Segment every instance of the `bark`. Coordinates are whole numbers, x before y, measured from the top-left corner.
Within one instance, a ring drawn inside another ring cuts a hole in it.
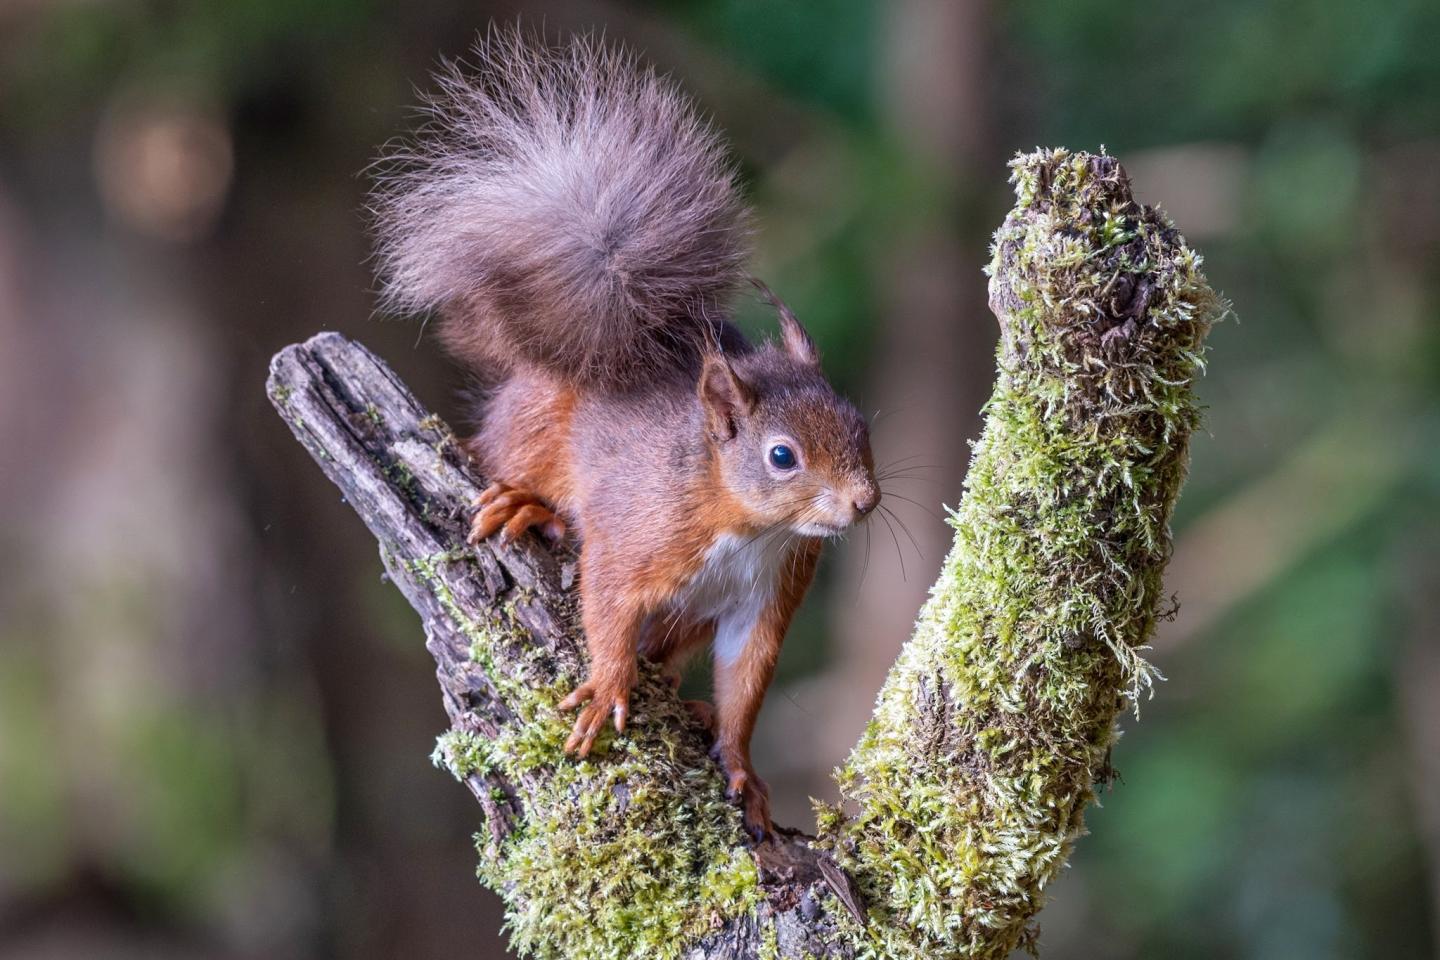
[[[272,362],[268,393],[283,418],[375,534],[388,575],[422,616],[451,726],[436,754],[474,794],[483,811],[480,877],[504,896],[514,945],[524,953],[547,957],[1000,957],[1034,937],[1031,921],[1078,834],[1096,781],[1105,779],[1116,717],[1150,676],[1139,653],[1163,610],[1160,576],[1169,552],[1168,518],[1180,486],[1197,409],[1190,389],[1210,323],[1221,308],[1173,226],[1132,200],[1124,173],[1111,158],[1045,150],[1014,162],[1019,203],[998,234],[990,298],[1002,326],[1000,376],[959,513],[955,547],[841,782],[854,811],[823,810],[818,840],[788,830],[760,847],[749,846],[698,729],[654,670],[643,670],[626,736],[606,738],[592,761],[571,762],[558,751],[569,723],[555,705],[584,672],[573,601],[574,556],[534,542],[463,544],[468,508],[483,483],[446,429],[368,350],[331,333],[285,349]]]

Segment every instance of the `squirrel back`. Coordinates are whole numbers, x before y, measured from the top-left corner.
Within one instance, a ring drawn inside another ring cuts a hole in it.
[[[438,311],[441,338],[452,353],[475,368],[504,371],[519,363],[538,366],[580,388],[625,389],[693,364],[707,343],[728,338],[720,304],[744,276],[749,218],[720,138],[676,88],[625,54],[580,37],[561,48],[546,47],[509,28],[493,32],[475,46],[480,69],[472,76],[452,62],[438,74],[439,92],[426,102],[427,121],[414,138],[382,156],[372,206],[384,303],[399,313]]]

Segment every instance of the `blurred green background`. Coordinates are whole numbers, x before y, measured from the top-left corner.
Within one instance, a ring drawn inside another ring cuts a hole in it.
[[[994,365],[982,274],[988,238],[1010,204],[1004,160],[1037,144],[1111,150],[1129,167],[1141,198],[1167,208],[1240,316],[1215,329],[1192,479],[1180,506],[1170,583],[1182,605],[1151,654],[1168,678],[1115,750],[1119,773],[1041,921],[1049,958],[1411,958],[1440,956],[1440,404],[1440,6],[1432,0],[1222,0],[1208,4],[1103,0],[764,0],[355,3],[338,0],[12,0],[0,4],[0,788],[0,958],[503,957],[497,901],[473,881],[476,808],[426,757],[445,721],[416,618],[381,578],[373,542],[265,405],[261,386],[271,352],[321,329],[339,329],[375,347],[439,410],[454,415],[461,379],[415,325],[375,317],[363,215],[366,163],[413,120],[412,105],[438,55],[460,55],[492,18],[624,40],[676,76],[730,134],[759,214],[758,269],[812,327],[834,376],[875,416],[879,459],[915,458],[890,495],[910,532],[875,527],[835,549],[791,639],[757,736],[757,764],[773,785],[779,819],[801,825],[855,736],[948,544],[939,505],[954,502]]]

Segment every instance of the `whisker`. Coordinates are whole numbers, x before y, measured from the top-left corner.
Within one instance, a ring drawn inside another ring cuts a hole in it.
[[[780,546],[780,552],[783,557],[790,549],[798,534],[792,530],[790,534]],[[798,554],[791,552],[791,574],[793,578],[796,569],[795,565],[798,559]]]
[[[871,542],[871,526],[867,521],[864,525],[866,536],[865,550],[862,562],[862,573],[855,592],[855,602],[857,606],[861,595],[862,595],[865,579],[868,572],[868,565],[870,560]]]
[[[809,504],[819,499],[822,493],[815,493],[780,502],[775,506],[782,507],[793,506],[797,504]]]
[[[919,478],[924,477],[931,480],[935,479],[935,474],[925,475],[912,472],[914,470],[922,469],[924,465],[916,465],[901,469],[886,471],[880,471],[875,474],[875,478],[880,481],[891,478]],[[939,469],[938,466],[933,469]]]
[[[934,463],[905,463],[887,464],[876,469],[876,475],[897,475],[903,472],[923,470],[941,470],[943,465]]]
[[[923,561],[925,558],[924,554],[915,538],[908,527],[900,517],[887,507],[881,506],[881,508],[898,524],[909,539],[917,553],[917,558]]]
[[[889,470],[909,464],[915,465],[911,462],[919,460],[926,455],[922,454],[916,454],[892,460],[880,465],[877,469],[881,471]],[[939,469],[940,465],[933,463],[927,463],[922,466]]]
[[[903,552],[900,547],[899,541],[889,518],[884,515],[890,511],[885,511],[880,514],[881,518],[886,524],[887,528],[890,532],[897,550],[897,558],[900,565],[902,576],[902,582],[908,582],[903,557]]]
[[[925,486],[928,491],[936,491],[944,489],[951,489],[952,485],[948,483],[942,483],[938,478],[926,478],[906,475],[896,476],[887,475],[882,477],[876,476],[876,483],[887,489],[887,485],[892,483],[908,485],[921,484]]]
[[[820,498],[820,494],[813,494],[809,496],[798,498],[789,504],[801,504],[797,509],[783,516],[780,521],[772,525],[762,528],[742,542],[741,549],[748,547],[764,538],[788,531],[795,521],[808,511],[809,507]]]
[[[912,504],[923,510],[932,517],[938,520],[942,520],[942,516],[926,504],[911,498],[891,492],[887,490],[882,490],[882,497],[885,498],[895,499]]]
[[[661,643],[660,650],[662,653],[668,646],[669,641],[676,627],[679,623],[680,617],[678,615],[671,617],[671,622]]]
[[[815,716],[812,712],[805,709],[794,697],[788,690],[781,690],[782,694],[803,714],[812,718]]]
[[[872,426],[887,417],[903,412],[914,404],[906,403],[889,409],[876,408],[875,412],[871,415],[870,424]]]
[[[806,512],[802,509],[787,515],[774,525],[765,528],[753,535],[742,544],[742,548],[758,544],[759,551],[764,552],[778,538],[791,532],[792,527],[801,517]]]

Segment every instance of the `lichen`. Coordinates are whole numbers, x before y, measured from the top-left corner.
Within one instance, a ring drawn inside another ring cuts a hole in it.
[[[744,844],[739,811],[724,801],[721,779],[689,731],[690,721],[655,669],[644,668],[626,734],[602,736],[589,760],[572,760],[561,752],[571,722],[556,707],[578,678],[553,675],[554,661],[517,652],[527,642],[503,603],[488,621],[477,621],[459,606],[446,580],[466,573],[453,567],[473,563],[469,551],[457,550],[410,562],[408,569],[428,589],[469,642],[471,654],[514,719],[494,740],[456,729],[441,735],[433,758],[460,779],[477,772],[523,787],[524,816],[514,832],[497,842],[488,831],[477,835],[480,880],[503,897],[512,946],[523,955],[544,958],[674,958],[687,946],[728,921],[752,914],[761,900],[756,862]]]
[[[1123,171],[1111,157],[1051,150],[1017,157],[1011,164],[1018,203],[996,235],[990,267],[992,305],[1002,322],[998,378],[953,524],[955,543],[907,646],[880,694],[875,716],[839,777],[842,794],[859,812],[848,820],[837,807],[821,809],[821,833],[869,895],[871,921],[856,945],[860,955],[887,958],[1007,957],[1017,947],[1033,946],[1032,918],[1084,825],[1082,812],[1107,774],[1117,715],[1149,688],[1157,675],[1143,657],[1162,599],[1161,575],[1170,550],[1169,517],[1185,473],[1188,438],[1199,417],[1191,383],[1203,368],[1203,337],[1225,308],[1200,273],[1201,260],[1163,215],[1133,203]]]

